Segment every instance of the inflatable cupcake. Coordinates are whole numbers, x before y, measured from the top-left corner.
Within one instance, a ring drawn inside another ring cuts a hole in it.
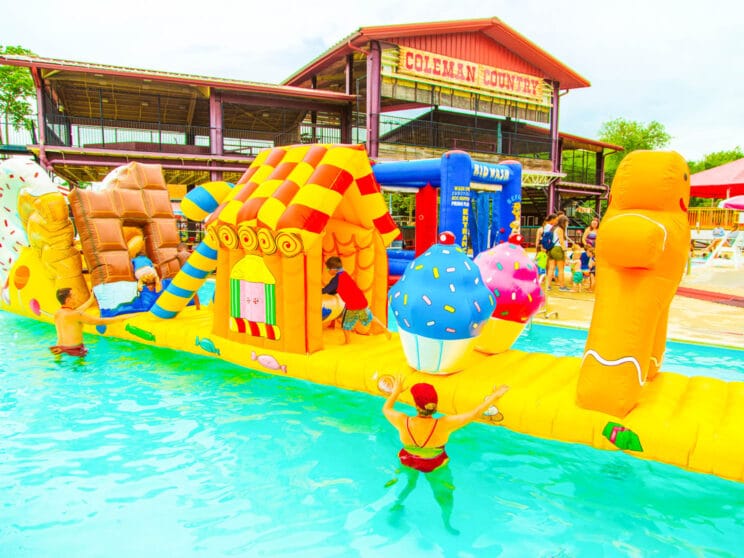
[[[459,370],[465,357],[474,349],[475,340],[495,307],[494,295],[484,284],[479,270],[461,248],[453,244],[455,236],[450,233],[441,233],[439,242],[410,263],[401,278],[390,290],[390,307],[397,322],[401,341],[406,358],[410,366],[420,371],[436,374],[448,374]]]
[[[477,344],[477,349],[492,355],[509,349],[522,331],[527,321],[539,310],[545,298],[539,284],[539,276],[537,267],[522,247],[516,244],[505,242],[477,255],[473,263],[479,268],[486,286],[495,296],[496,306],[491,318],[485,326]]]

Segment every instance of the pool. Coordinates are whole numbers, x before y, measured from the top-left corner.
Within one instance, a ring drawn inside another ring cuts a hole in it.
[[[0,494],[0,557],[62,557],[379,556],[738,556],[744,535],[744,484],[583,446],[544,440],[476,423],[455,434],[448,445],[455,495],[452,523],[460,534],[447,533],[428,485],[422,480],[399,512],[391,508],[405,481],[395,482],[399,444],[392,428],[381,416],[381,398],[250,371],[213,359],[96,336],[85,337],[91,351],[85,360],[51,357],[47,348],[54,340],[53,326],[0,312]]]
[[[688,376],[705,376],[717,378],[727,381],[744,381],[744,350],[706,345],[668,341],[662,371],[673,372]],[[544,352],[560,356],[582,356],[586,339],[588,334],[586,330],[537,324],[528,326],[512,347],[524,351]]]

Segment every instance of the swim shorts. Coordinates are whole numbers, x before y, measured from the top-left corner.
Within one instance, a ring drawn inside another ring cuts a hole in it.
[[[55,355],[66,354],[73,356],[82,357],[86,356],[88,351],[83,344],[73,346],[63,346],[59,345],[50,347],[50,351]]]
[[[370,308],[365,308],[360,310],[346,310],[344,314],[342,325],[343,330],[352,331],[358,321],[364,326],[366,326],[370,324],[372,320],[372,314]]]

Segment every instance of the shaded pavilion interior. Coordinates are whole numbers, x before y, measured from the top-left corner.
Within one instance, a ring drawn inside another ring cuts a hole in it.
[[[291,87],[48,59],[9,56],[1,62],[29,67],[36,83],[39,120],[36,142],[29,147],[44,165],[72,184],[99,181],[112,169],[133,160],[162,164],[167,183],[192,185],[218,179],[236,182],[259,151],[271,146],[307,142],[340,142],[350,140],[342,131],[342,123],[349,120],[353,96],[327,92],[311,92]],[[320,137],[314,130],[322,128],[324,136]]]

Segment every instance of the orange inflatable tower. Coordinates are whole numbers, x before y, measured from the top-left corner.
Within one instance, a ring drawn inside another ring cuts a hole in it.
[[[596,255],[597,275],[596,300],[577,387],[578,404],[583,407],[623,417],[635,406],[644,383],[654,377],[660,368],[665,348],[669,307],[685,269],[690,245],[690,232],[687,215],[690,189],[689,170],[685,160],[676,152],[637,151],[628,155],[619,166],[611,188],[609,206],[598,230]]]

